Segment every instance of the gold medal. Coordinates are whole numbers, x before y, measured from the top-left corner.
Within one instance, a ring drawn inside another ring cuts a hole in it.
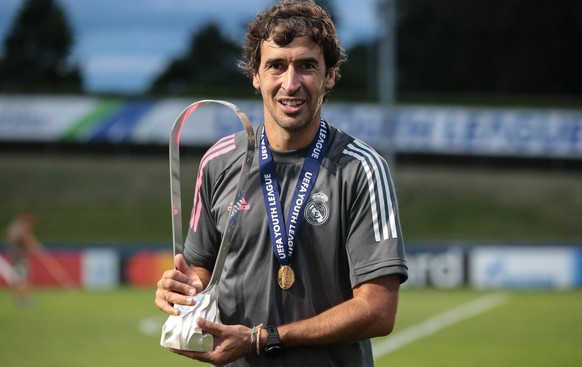
[[[290,266],[288,265],[281,265],[278,272],[277,280],[279,285],[282,289],[287,290],[294,284],[295,280],[295,276],[294,272]]]

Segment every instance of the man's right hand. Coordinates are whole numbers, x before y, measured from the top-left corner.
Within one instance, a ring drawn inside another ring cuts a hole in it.
[[[175,258],[176,269],[168,270],[163,273],[162,277],[157,284],[157,289],[155,293],[155,304],[160,310],[168,314],[177,316],[181,313],[177,308],[173,307],[175,304],[184,305],[194,305],[194,296],[203,290],[204,287],[200,277],[194,269],[188,266],[182,254],[177,254]]]

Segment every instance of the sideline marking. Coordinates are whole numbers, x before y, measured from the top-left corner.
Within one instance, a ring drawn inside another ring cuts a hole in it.
[[[384,341],[372,344],[374,359],[376,360],[420,339],[436,333],[441,330],[447,327],[473,317],[504,304],[507,300],[507,296],[499,293],[494,293],[482,297],[461,306],[454,308],[432,317],[421,323],[408,328],[395,334]]]
[[[141,333],[146,335],[151,336],[161,335],[162,331],[162,327],[167,317],[163,315],[157,315],[146,318],[142,320],[138,323],[138,328]]]

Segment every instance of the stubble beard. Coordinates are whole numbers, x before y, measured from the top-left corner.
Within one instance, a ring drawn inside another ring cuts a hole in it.
[[[301,113],[296,116],[290,116],[283,113],[282,111],[278,111],[275,106],[269,113],[276,125],[288,132],[296,134],[308,129],[313,124],[317,124],[320,122],[316,120],[317,112],[320,111],[323,103],[323,97],[320,97],[316,103],[316,106],[312,109],[308,109],[305,114]]]

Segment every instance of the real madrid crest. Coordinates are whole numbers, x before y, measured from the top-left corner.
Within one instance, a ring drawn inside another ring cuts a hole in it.
[[[327,195],[322,192],[317,192],[312,195],[310,200],[306,206],[304,213],[305,218],[310,224],[315,225],[320,225],[326,222],[329,216],[329,207],[327,203],[329,199]]]

